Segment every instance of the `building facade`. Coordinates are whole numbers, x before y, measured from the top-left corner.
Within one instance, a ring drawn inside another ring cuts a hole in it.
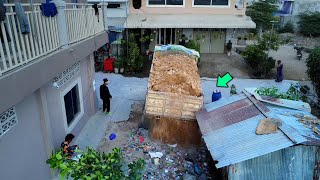
[[[246,4],[244,0],[220,0],[216,1],[210,0],[129,0],[129,15],[124,25],[127,29],[137,32],[141,31],[141,36],[147,34],[150,38],[150,45],[146,48],[152,51],[156,44],[181,44],[182,41],[196,40],[201,43],[200,53],[224,53],[226,44],[229,40],[233,41],[239,38],[235,35],[245,30],[257,27],[250,17],[245,16]],[[242,38],[248,38],[244,34]]]
[[[56,16],[44,17],[40,10],[40,4],[34,4],[34,11],[29,11],[30,4],[23,4],[30,29],[29,33],[22,34],[20,26],[15,25],[17,16],[14,10],[15,4],[5,4],[7,12],[5,21],[0,21],[2,35],[0,45],[0,151],[0,169],[1,179],[8,180],[19,180],[23,179],[42,180],[49,179],[56,176],[50,169],[46,162],[52,151],[60,148],[66,134],[71,133],[77,136],[91,116],[97,112],[94,76],[95,74],[93,52],[108,42],[108,36],[103,14],[104,6],[99,7],[99,18],[90,4],[68,4],[59,0],[54,0],[58,12]]]

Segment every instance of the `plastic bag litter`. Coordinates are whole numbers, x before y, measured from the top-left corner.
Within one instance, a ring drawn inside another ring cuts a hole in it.
[[[164,155],[163,154],[162,152],[149,152],[149,154],[151,157],[152,158],[160,158]]]

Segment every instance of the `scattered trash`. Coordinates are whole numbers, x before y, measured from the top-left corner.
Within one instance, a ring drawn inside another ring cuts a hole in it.
[[[148,130],[140,128],[138,129],[133,129],[127,133],[125,142],[121,142],[121,150],[123,153],[125,161],[129,163],[140,158],[144,159],[146,164],[143,172],[142,173],[142,180],[155,180],[166,179],[179,180],[184,179],[195,180],[201,177],[207,177],[207,179],[212,179],[212,175],[209,171],[208,163],[208,159],[207,154],[205,145],[198,148],[186,149],[181,147],[176,144],[164,144],[151,141],[148,136]],[[141,137],[143,137],[143,142],[140,141]],[[129,169],[124,170],[129,173]],[[118,141],[122,140],[121,137]],[[120,135],[117,133],[118,137]],[[206,176],[202,175],[205,174]]]
[[[197,164],[194,164],[194,168],[195,172],[199,175],[201,174],[200,171],[200,170]]]
[[[182,179],[185,180],[196,180],[197,179],[196,176],[195,176],[187,173],[183,175]]]
[[[163,155],[163,153],[159,152],[149,152],[149,154],[151,157],[152,158],[161,158]]]
[[[112,133],[109,137],[109,140],[114,140],[116,138],[116,134]]]
[[[168,144],[168,146],[173,148],[177,147],[177,144],[173,144],[173,145]]]
[[[157,167],[160,163],[159,162],[160,159],[159,158],[155,158],[154,161],[154,163]]]
[[[140,143],[143,143],[144,142],[144,138],[141,136],[139,137]]]

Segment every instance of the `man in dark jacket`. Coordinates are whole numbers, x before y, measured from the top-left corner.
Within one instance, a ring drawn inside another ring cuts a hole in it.
[[[110,100],[112,97],[109,91],[108,86],[108,79],[106,78],[102,80],[105,81],[103,82],[105,83],[100,86],[100,97],[103,101],[103,113],[104,111],[108,114],[106,115],[110,115],[111,114],[110,109]]]

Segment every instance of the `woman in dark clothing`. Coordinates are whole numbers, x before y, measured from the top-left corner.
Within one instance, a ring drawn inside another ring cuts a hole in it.
[[[283,79],[283,63],[282,65],[281,60],[278,60],[276,65],[277,71],[277,76],[275,81],[277,82],[281,82]]]

